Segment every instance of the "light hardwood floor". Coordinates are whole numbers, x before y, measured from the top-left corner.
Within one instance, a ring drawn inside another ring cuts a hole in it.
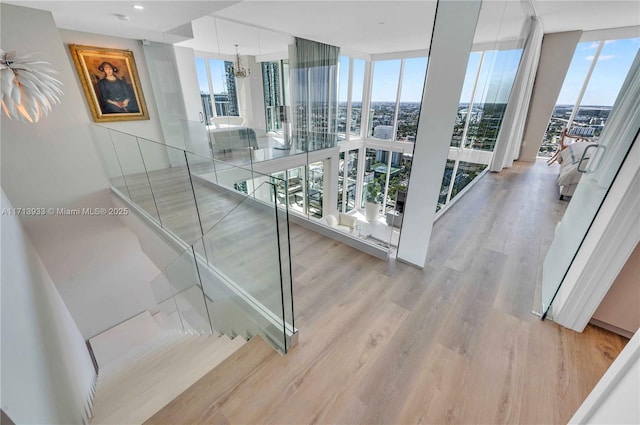
[[[556,168],[520,163],[500,174],[488,174],[434,226],[428,261],[423,271],[396,261],[381,261],[298,226],[291,226],[296,324],[300,331],[300,342],[283,358],[257,337],[148,420],[145,424],[299,424],[352,423],[356,424],[471,423],[565,424],[628,340],[590,325],[582,335],[531,315],[540,274],[540,266],[557,222],[566,205],[557,200]]]

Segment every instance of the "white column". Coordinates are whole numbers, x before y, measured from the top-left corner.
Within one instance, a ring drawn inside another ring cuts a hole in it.
[[[397,257],[400,260],[423,268],[425,261],[443,175],[465,75],[481,4],[480,0],[463,1],[441,0],[438,4],[431,44],[428,67],[414,152],[412,171],[409,183],[407,199]]]
[[[569,68],[574,52],[582,34],[581,30],[568,32],[544,34],[540,56],[527,117],[519,160],[526,162],[535,162],[538,151],[541,145],[565,78]]]

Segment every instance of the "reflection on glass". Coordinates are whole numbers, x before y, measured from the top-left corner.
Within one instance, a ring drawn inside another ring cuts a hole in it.
[[[466,146],[475,149],[493,151],[516,74],[522,50],[516,49],[514,50],[490,51],[484,53],[477,85],[476,95],[470,115],[470,122],[466,136]]]
[[[469,56],[464,82],[457,114],[450,146],[455,147],[460,147],[463,136],[465,134],[468,127],[468,120],[470,108],[476,83],[477,75],[480,63],[481,53],[479,52],[472,52]]]
[[[396,102],[400,71],[401,59],[393,60],[376,61],[374,64],[371,103],[372,117],[370,117],[370,125],[367,136],[382,139],[392,140],[393,136],[393,125],[396,109]]]
[[[441,186],[436,212],[443,208],[487,168],[491,161],[492,155],[518,68],[522,51],[521,49],[474,52],[470,54],[450,146],[460,148],[450,150]],[[483,151],[472,153],[475,163],[462,161],[470,156],[469,149]]]
[[[351,114],[350,133],[355,136],[360,136],[361,128],[362,102],[364,81],[365,61],[361,59],[353,59],[352,91],[351,102]]]
[[[397,120],[396,140],[414,142],[416,137],[420,109],[427,65],[427,57],[422,58],[417,58],[405,59],[404,64],[402,80],[402,87]]]
[[[441,190],[439,196],[436,212],[437,212],[445,206],[449,197],[449,190],[455,164],[454,160],[447,159],[446,165],[441,186]]]
[[[452,183],[451,193],[450,198],[452,199],[466,187],[470,183],[483,171],[489,166],[485,164],[477,164],[463,161],[459,161],[456,168],[455,177]]]

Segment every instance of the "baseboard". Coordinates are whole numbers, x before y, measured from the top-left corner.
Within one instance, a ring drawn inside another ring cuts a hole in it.
[[[617,334],[629,339],[634,335],[634,333],[610,324],[604,322],[597,319],[592,318],[589,323],[595,326],[599,327]]]

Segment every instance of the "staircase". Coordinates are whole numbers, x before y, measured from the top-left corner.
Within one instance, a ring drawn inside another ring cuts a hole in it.
[[[99,373],[94,400],[91,424],[141,424],[148,419],[241,347],[247,342],[241,338],[230,339],[226,336],[210,336],[184,333],[161,328],[159,324],[167,321],[166,317],[151,316],[150,312],[145,312],[89,340],[99,365]]]

